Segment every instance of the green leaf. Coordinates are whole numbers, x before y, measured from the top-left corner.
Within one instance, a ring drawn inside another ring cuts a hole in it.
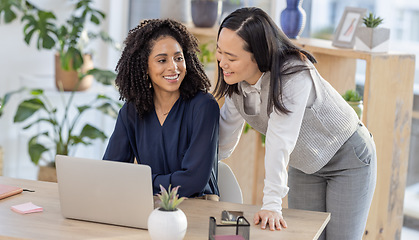
[[[67,71],[74,70],[78,70],[83,64],[83,58],[81,53],[80,50],[77,49],[73,47],[71,47],[63,54],[65,55],[60,56],[61,61],[61,65],[63,69]]]
[[[355,90],[349,89],[351,90],[347,90],[342,96],[345,100],[346,101],[348,101],[357,102],[362,100],[362,96],[360,96],[358,92]]]
[[[0,18],[2,14],[4,17],[4,21],[5,23],[9,23],[16,19],[17,17],[16,13],[12,10],[13,6],[14,6],[18,3],[14,3],[14,1],[6,0],[0,0]]]
[[[3,98],[0,98],[0,117],[2,116],[4,109],[6,105],[9,101],[12,96],[13,95],[17,93],[19,93],[26,89],[24,87],[18,90],[9,92],[5,94]]]
[[[43,153],[50,150],[41,144],[37,143],[37,141],[36,141],[38,136],[35,136],[30,139],[28,143],[28,151],[32,162],[36,165],[38,165],[40,157],[41,157]]]
[[[52,49],[55,45],[55,40],[54,38],[58,37],[57,28],[56,30],[55,25],[51,21],[56,19],[55,15],[51,12],[43,11],[38,9],[37,16],[33,15],[27,14],[22,17],[22,22],[26,22],[24,29],[25,41],[28,45],[32,38],[34,33],[38,33],[37,45],[38,50],[42,48],[48,49]]]
[[[98,25],[100,24],[100,22],[99,18],[94,15],[91,15],[90,21]]]
[[[80,114],[84,112],[86,110],[91,108],[91,106],[87,105],[83,105],[85,106],[81,106],[77,107],[78,110]]]
[[[179,198],[178,194],[177,193],[180,186],[174,187],[176,188],[171,189],[171,183],[167,191],[161,184],[160,187],[161,191],[157,195],[161,201],[160,206],[163,209],[167,211],[171,211],[175,210],[180,203],[187,198],[183,197]]]
[[[22,128],[25,130],[36,124],[43,122],[50,123],[52,126],[57,125],[57,122],[56,122],[51,119],[44,118],[40,118],[24,127]]]
[[[33,99],[26,100],[21,103],[18,107],[18,108],[14,117],[14,122],[22,122],[26,120],[26,119],[30,117],[39,110],[42,109],[46,109],[44,104],[41,100],[37,98],[33,98]]]
[[[109,103],[105,103],[95,108],[98,110],[104,114],[105,114],[115,119],[116,119],[118,114],[118,110],[117,110]]]
[[[113,85],[117,75],[113,71],[98,69],[99,68],[95,68],[90,70],[87,73],[87,75],[94,75],[92,76],[96,79],[95,80],[105,85]]]
[[[362,19],[365,26],[370,28],[374,28],[380,25],[383,21],[383,19],[379,17],[376,17],[371,11],[368,16],[366,16]]]
[[[17,16],[13,11],[9,10],[5,10],[4,13],[4,19],[5,23],[9,23],[16,19],[17,17]]]
[[[42,95],[44,91],[43,89],[31,89],[30,92],[31,95],[36,96]]]
[[[101,131],[89,124],[86,124],[83,128],[81,133],[80,133],[79,137],[82,138],[86,137],[90,139],[96,139],[98,138],[102,140],[103,141],[107,139],[107,136]]]

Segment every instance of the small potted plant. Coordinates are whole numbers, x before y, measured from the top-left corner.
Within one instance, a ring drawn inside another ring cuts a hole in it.
[[[150,235],[153,240],[167,240],[165,239],[179,240],[183,239],[186,233],[187,227],[187,220],[186,216],[181,209],[176,207],[186,198],[184,197],[179,198],[178,193],[177,193],[180,186],[178,186],[172,189],[170,185],[167,191],[161,184],[160,187],[161,191],[158,195],[160,202],[160,207],[155,209],[150,215],[148,219],[148,230]]]
[[[387,52],[389,48],[390,29],[386,28],[378,27],[383,23],[383,19],[374,15],[371,11],[369,14],[362,19],[364,26],[361,26],[357,29],[355,42],[355,46],[357,50],[373,52]]]
[[[349,89],[351,90],[347,90],[342,96],[355,111],[360,119],[362,119],[363,108],[363,104],[362,97],[356,90]]]

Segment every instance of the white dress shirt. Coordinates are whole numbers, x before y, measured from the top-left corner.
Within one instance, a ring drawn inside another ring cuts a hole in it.
[[[311,106],[315,98],[315,93],[312,80],[308,77],[302,77],[304,72],[293,75],[291,80],[287,82],[283,89],[284,95],[283,100],[284,104],[291,113],[287,114],[280,113],[275,110],[269,115],[268,128],[267,127],[265,146],[265,171],[263,205],[261,209],[275,211],[282,214],[282,198],[285,197],[289,189],[287,185],[288,175],[286,168],[288,164],[290,155],[293,150],[297,140],[306,106]],[[220,128],[219,151],[219,160],[224,159],[230,156],[239,141],[245,121],[241,115],[237,110],[232,99],[226,96],[224,104],[220,111]],[[242,86],[244,99],[244,109],[247,115],[258,115],[260,111],[261,97],[260,92],[262,75],[256,84],[251,85],[246,82],[241,82]]]

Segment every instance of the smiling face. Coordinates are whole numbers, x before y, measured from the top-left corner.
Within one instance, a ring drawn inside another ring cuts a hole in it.
[[[235,31],[233,31],[227,28],[223,28],[220,33],[217,44],[217,51],[216,55],[219,62],[219,65],[223,72],[224,80],[227,84],[231,85],[240,82],[244,80],[250,84],[255,84],[258,80],[261,77],[262,73],[259,69],[257,64],[253,57],[253,54],[245,50],[244,51],[245,42],[242,38],[237,35]]]
[[[182,49],[179,43],[173,38],[169,36],[165,36],[157,39],[152,47],[151,52],[148,59],[148,74],[152,82],[153,87],[156,94],[163,93],[162,92],[179,94],[179,88],[186,74],[186,65]]]

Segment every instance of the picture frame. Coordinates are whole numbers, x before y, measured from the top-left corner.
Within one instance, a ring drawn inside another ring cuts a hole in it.
[[[365,15],[368,10],[364,8],[346,7],[343,14],[341,18],[338,26],[334,34],[334,39],[333,37],[332,45],[336,47],[349,48],[353,48],[355,43],[355,39],[357,28],[362,24],[362,19]]]

